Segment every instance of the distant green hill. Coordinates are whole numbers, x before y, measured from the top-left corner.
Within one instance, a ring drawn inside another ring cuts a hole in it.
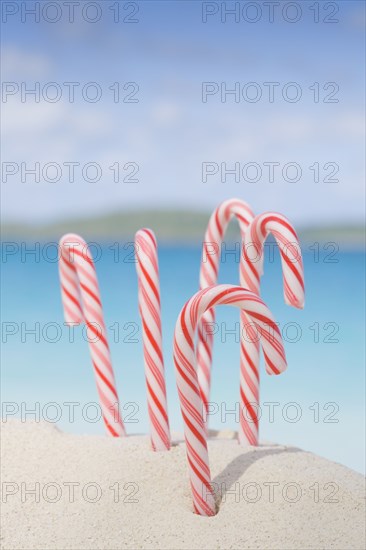
[[[143,227],[149,227],[153,229],[160,242],[196,244],[202,242],[210,213],[180,210],[174,211],[140,210],[138,211],[120,212],[87,219],[71,219],[45,225],[2,224],[1,233],[2,240],[16,239],[21,240],[58,240],[64,233],[69,232],[80,233],[85,239],[120,240],[131,240],[137,230]],[[325,227],[297,227],[300,238],[304,242],[326,242],[333,241],[348,247],[363,247],[365,243],[365,233],[361,226],[329,226]],[[226,240],[233,240],[239,237],[239,231],[236,223],[231,223],[226,236]]]
[[[131,239],[139,228],[148,227],[153,229],[159,239],[166,241],[192,241],[203,238],[209,215],[204,213],[187,211],[170,211],[142,210],[130,212],[121,212],[85,219],[70,219],[45,225],[36,225],[6,224],[2,226],[2,239],[9,236],[16,237],[27,237],[43,239],[58,238],[63,234],[67,232],[79,233],[84,237],[89,239],[93,238],[106,239],[115,238],[119,239],[124,238]]]

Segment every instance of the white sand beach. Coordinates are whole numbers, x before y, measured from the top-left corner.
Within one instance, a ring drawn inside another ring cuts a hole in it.
[[[124,439],[64,434],[51,424],[23,423],[13,420],[2,424],[2,524],[1,545],[3,549],[192,549],[365,549],[365,508],[363,476],[344,467],[299,449],[277,445],[262,446],[255,450],[241,448],[233,438],[234,433],[218,434],[208,442],[213,480],[217,485],[218,498],[222,497],[218,514],[210,518],[194,515],[192,509],[184,442],[179,439],[170,452],[155,453],[150,450],[148,436],[131,436]]]

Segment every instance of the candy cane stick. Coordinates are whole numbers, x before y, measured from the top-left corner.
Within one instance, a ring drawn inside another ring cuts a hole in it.
[[[159,275],[156,237],[150,229],[141,229],[136,233],[135,244],[137,259],[136,267],[138,278],[138,292],[139,310],[142,322],[143,332],[143,347],[147,390],[148,408],[150,423],[151,443],[154,451],[170,450],[170,434],[168,417],[164,367],[162,349],[162,337],[159,280]]]
[[[245,232],[254,215],[248,204],[239,199],[229,199],[220,204],[211,215],[204,238],[202,259],[200,273],[200,289],[206,288],[217,283],[220,260],[220,248],[230,220],[235,216],[238,220],[243,244],[245,237]],[[198,377],[206,412],[205,419],[207,418],[209,397],[210,393],[213,338],[211,328],[215,320],[214,308],[203,315],[198,328],[197,360],[198,368]],[[259,356],[259,345],[254,342],[246,351],[241,340],[240,361],[242,374],[247,370],[248,361],[256,362]],[[256,412],[251,409],[248,402],[246,405],[253,418],[251,427],[253,431],[258,431],[258,422]],[[259,381],[252,380],[251,384],[253,399],[259,400]],[[244,326],[248,326],[248,320],[244,312],[241,312],[241,335]],[[243,284],[242,278],[240,272],[240,284]],[[253,331],[249,327],[249,331],[253,337]]]
[[[125,436],[124,425],[119,413],[119,403],[116,386],[107,339],[107,333],[104,321],[96,272],[94,264],[87,244],[80,236],[72,234],[66,234],[59,242],[61,252],[59,261],[59,265],[62,299],[66,324],[80,323],[84,321],[89,331],[89,336],[88,340],[104,422],[108,433],[113,436]]]
[[[264,245],[269,233],[272,233],[276,240],[280,250],[283,275],[285,303],[299,309],[304,306],[304,284],[303,267],[300,247],[296,233],[293,227],[285,217],[279,214],[269,212],[256,216],[249,226],[246,232],[244,251],[241,264],[241,285],[260,295],[260,278],[263,273],[264,251]],[[259,347],[253,338],[245,342],[244,351],[247,359],[245,368],[241,370],[241,405],[246,409],[244,415],[241,411],[240,421],[239,440],[241,444],[258,445],[258,425],[257,412],[259,408]]]
[[[192,494],[195,512],[200,515],[210,516],[216,513],[214,496],[210,486],[211,478],[208,456],[206,433],[203,418],[203,404],[196,369],[194,342],[195,330],[200,319],[207,310],[220,304],[230,304],[243,309],[261,334],[260,342],[263,350],[267,371],[271,374],[278,374],[286,370],[286,360],[280,333],[271,313],[258,295],[241,287],[229,285],[216,285],[200,291],[193,296],[184,306],[178,318],[175,329],[174,342],[174,359],[178,391],[183,419]]]

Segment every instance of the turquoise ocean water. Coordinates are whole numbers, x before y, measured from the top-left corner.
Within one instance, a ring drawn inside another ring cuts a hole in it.
[[[306,287],[306,306],[302,312],[284,305],[280,261],[276,250],[273,258],[268,246],[262,296],[271,309],[284,335],[289,369],[279,377],[269,377],[262,371],[261,389],[262,415],[260,427],[262,439],[299,446],[360,471],[364,470],[364,338],[365,332],[364,301],[364,256],[362,252],[335,252],[321,247],[304,248]],[[26,254],[20,249],[4,248],[2,260],[2,395],[3,415],[51,420],[56,417],[61,430],[78,433],[104,433],[102,421],[93,421],[98,412],[91,403],[97,402],[96,389],[87,345],[82,327],[76,327],[72,344],[69,331],[63,324],[57,264],[54,260],[55,249],[41,244],[36,254]],[[128,433],[146,432],[148,427],[139,315],[137,308],[137,283],[131,247],[123,244],[106,243],[94,252],[102,256],[96,263],[107,325],[113,362]],[[172,338],[176,318],[185,301],[197,290],[200,259],[200,246],[161,246],[159,250],[164,347],[170,423],[174,432],[182,429],[172,356]],[[239,379],[239,314],[237,308],[219,307],[217,313],[218,330],[214,350],[212,399],[218,406],[209,423],[213,429],[234,429],[236,420],[234,410],[238,411]],[[238,254],[223,254],[219,281],[236,284],[238,280]]]

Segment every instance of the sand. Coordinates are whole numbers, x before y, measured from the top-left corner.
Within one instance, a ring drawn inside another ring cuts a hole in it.
[[[217,496],[223,495],[216,517],[206,518],[193,515],[184,444],[179,438],[170,452],[152,453],[147,436],[131,436],[125,439],[115,439],[104,436],[69,435],[46,423],[24,423],[14,420],[2,425],[2,548],[7,549],[179,549],[361,549],[365,548],[364,478],[358,473],[302,450],[278,445],[264,445],[255,450],[241,448],[233,438],[235,434],[217,434],[208,441],[212,474],[219,488]],[[38,494],[27,494],[25,490],[37,488]],[[75,483],[73,495],[70,483]]]

